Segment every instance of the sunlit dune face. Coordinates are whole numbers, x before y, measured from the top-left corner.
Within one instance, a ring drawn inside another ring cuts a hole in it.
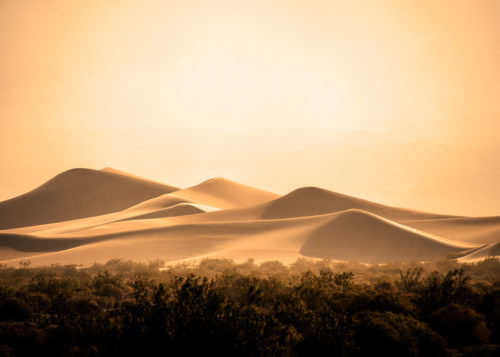
[[[281,193],[306,185],[315,185],[399,205],[457,213],[494,214],[498,179],[480,179],[497,175],[499,170],[482,171],[474,176],[467,167],[494,167],[493,154],[498,149],[500,81],[500,4],[494,0],[475,1],[403,2],[394,0],[354,2],[334,1],[203,1],[97,1],[73,2],[54,0],[49,2],[8,0],[0,3],[0,138],[2,145],[0,152],[0,200],[22,193],[67,168],[80,166],[98,168],[109,165],[184,188],[214,176],[223,176]],[[455,158],[480,146],[483,151],[472,151],[466,165]],[[418,154],[403,159],[401,152]],[[442,198],[434,192],[445,186]]]

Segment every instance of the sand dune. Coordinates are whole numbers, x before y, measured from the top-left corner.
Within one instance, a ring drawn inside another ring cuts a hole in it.
[[[16,234],[27,234],[56,235],[79,232],[98,227],[107,225],[114,222],[172,217],[171,220],[161,222],[164,226],[194,222],[213,221],[209,219],[193,219],[183,220],[182,216],[215,211],[220,209],[209,206],[194,203],[168,194],[164,194],[120,211],[102,215],[67,221],[4,230],[5,233]]]
[[[405,222],[409,220],[430,220],[448,218],[453,216],[441,215],[388,206],[314,187],[304,187],[293,191],[284,196],[253,205],[241,205],[244,207],[229,208],[189,218],[190,222],[217,222],[250,220],[287,218],[311,216],[338,212],[349,209],[361,209],[398,222]],[[172,197],[182,196],[183,189],[164,196]],[[200,202],[198,197],[190,196],[190,202]],[[218,192],[212,192],[208,186],[205,192],[210,192],[212,196],[216,196]],[[180,219],[184,224],[188,221]]]
[[[173,217],[204,213],[206,212],[201,205],[192,204],[188,203],[180,203],[169,207],[153,211],[151,212],[132,216],[122,219],[123,220],[151,219],[156,218]]]
[[[195,186],[174,192],[173,196],[189,200],[197,203],[224,209],[249,206],[279,198],[279,195],[269,192],[248,186],[223,178],[213,178]]]
[[[251,257],[257,261],[277,259],[288,263],[302,257],[356,260],[367,263],[382,263],[391,261],[426,260],[435,258],[458,257],[463,260],[476,260],[499,255],[500,217],[471,218],[440,215],[393,207],[313,187],[300,188],[282,197],[272,193],[221,178],[212,179],[192,187],[180,190],[108,168],[100,171],[81,169],[70,170],[56,177],[37,189],[15,199],[0,203],[0,223],[5,228],[18,227],[0,231],[0,262],[16,265],[21,260],[29,259],[34,265],[60,263],[90,264],[116,258],[139,260],[163,259],[168,263],[195,261],[208,257],[244,260]]]
[[[475,246],[445,241],[368,213],[356,210],[349,210],[330,214],[296,218],[231,222],[165,225],[163,219],[151,219],[135,221],[115,222],[93,228],[72,233],[53,236],[0,234],[0,246],[13,250],[39,253],[25,255],[35,264],[42,264],[52,261],[76,261],[90,264],[96,261],[103,261],[118,256],[123,258],[139,260],[158,258],[170,261],[175,260],[209,257],[223,257],[235,259],[246,257],[286,260],[303,256],[355,260],[369,263],[412,259],[421,260],[436,257],[445,257],[450,254],[466,251]],[[38,254],[44,252],[52,252],[48,254]]]
[[[176,196],[172,194],[165,194],[160,196],[150,199],[128,208],[123,211],[123,213],[136,212],[150,212],[170,208],[176,205],[190,205],[194,207],[198,207],[201,211],[206,212],[217,211],[220,209],[215,207],[201,204],[190,201]]]
[[[175,187],[170,186],[148,180],[113,172],[82,169],[69,170],[58,175],[39,187],[25,194],[0,203],[0,229],[37,225],[86,217],[95,216],[120,210],[159,195],[175,191]]]
[[[125,211],[148,211],[167,208],[177,204],[184,203],[193,203],[191,201],[174,196],[170,194],[163,194],[153,198],[143,201],[133,206],[126,208]]]
[[[470,250],[461,256],[458,260],[464,262],[471,262],[484,260],[489,258],[500,257],[500,242],[496,242],[479,248]]]
[[[196,214],[218,210],[212,207],[193,203],[186,200],[175,197],[165,194],[145,201],[123,210],[107,214],[66,221],[39,225],[2,230],[4,233],[15,234],[56,235],[67,234],[71,234],[106,225],[115,222],[147,219],[172,217],[171,221],[162,222],[165,226],[186,223],[190,221],[181,221],[183,216],[189,214]]]
[[[472,245],[446,241],[435,236],[421,232],[361,210],[347,210],[339,214],[309,237],[301,249],[301,253],[307,256],[323,258],[331,258],[341,260],[357,260],[370,263],[381,263],[391,261],[401,261],[414,260],[421,261],[438,257],[442,258],[465,250]]]
[[[426,219],[445,218],[454,217],[428,213],[402,208],[398,208],[384,205],[331,191],[315,187],[304,187],[295,190],[284,196],[273,201],[268,204],[263,213],[263,218],[268,219],[305,216],[322,214],[341,211],[349,209],[361,209],[393,220]]]
[[[6,256],[7,252],[13,250],[27,253],[20,258],[18,254],[11,259],[30,259],[33,264],[50,264],[50,262],[67,262],[91,264],[96,261],[104,262],[114,257],[136,260],[164,259],[168,261],[191,258],[197,256],[213,255],[218,252],[231,258],[231,250],[266,250],[277,249],[291,252],[297,256],[307,231],[313,230],[327,218],[320,216],[309,218],[302,218],[286,220],[207,223],[164,226],[163,219],[153,219],[112,223],[92,229],[59,235],[45,235],[0,233],[0,255]]]
[[[403,221],[402,223],[409,226],[431,233],[439,235],[451,239],[469,242],[486,243],[492,243],[500,241],[500,217],[477,217],[453,218]]]

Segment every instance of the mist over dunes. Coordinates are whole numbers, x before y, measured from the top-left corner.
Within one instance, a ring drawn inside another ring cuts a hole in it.
[[[60,263],[91,264],[117,258],[144,261],[162,259],[167,263],[194,262],[210,257],[244,260],[252,257],[258,261],[271,260],[290,262],[302,257],[380,263],[399,261],[422,261],[447,258],[457,258],[461,260],[478,260],[499,255],[500,221],[499,217],[464,217],[441,215],[384,205],[315,187],[302,187],[282,196],[220,177],[183,189],[145,179],[108,168],[100,171],[88,169],[73,169],[56,176],[38,188],[21,196],[0,203],[0,259],[2,263],[15,265],[21,260],[28,260],[37,265]]]

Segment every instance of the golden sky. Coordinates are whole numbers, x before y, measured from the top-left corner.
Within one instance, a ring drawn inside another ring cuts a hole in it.
[[[59,172],[74,167],[100,168],[110,166],[178,186],[189,186],[216,175],[283,193],[303,185],[314,185],[391,204],[444,212],[471,214],[500,214],[500,58],[500,2],[496,0],[406,1],[402,0],[344,1],[263,1],[45,0],[0,0],[0,200],[28,191]]]

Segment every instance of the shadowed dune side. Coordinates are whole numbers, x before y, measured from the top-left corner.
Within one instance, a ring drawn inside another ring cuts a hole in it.
[[[393,261],[405,261],[414,260],[421,261],[439,257],[445,257],[469,249],[470,245],[447,242],[438,238],[396,223],[370,213],[359,210],[350,210],[340,213],[310,236],[301,248],[301,253],[307,256],[321,258],[331,258],[341,260],[357,260],[369,263],[383,263]]]
[[[148,199],[177,190],[177,188],[148,180],[115,172],[78,168],[63,172],[34,190],[22,195],[0,203],[0,229],[5,229],[50,223],[100,215],[121,210]]]
[[[361,209],[389,219],[397,221],[401,220],[445,218],[454,217],[416,211],[408,209],[388,206],[342,194],[315,187],[304,187],[295,190],[286,195],[268,203],[263,213],[263,219],[271,219],[292,217],[307,216],[337,212],[352,209]]]
[[[223,209],[251,206],[278,198],[279,195],[235,182],[224,178],[213,178],[202,183],[183,190],[176,191],[172,196],[182,198],[196,203]]]

